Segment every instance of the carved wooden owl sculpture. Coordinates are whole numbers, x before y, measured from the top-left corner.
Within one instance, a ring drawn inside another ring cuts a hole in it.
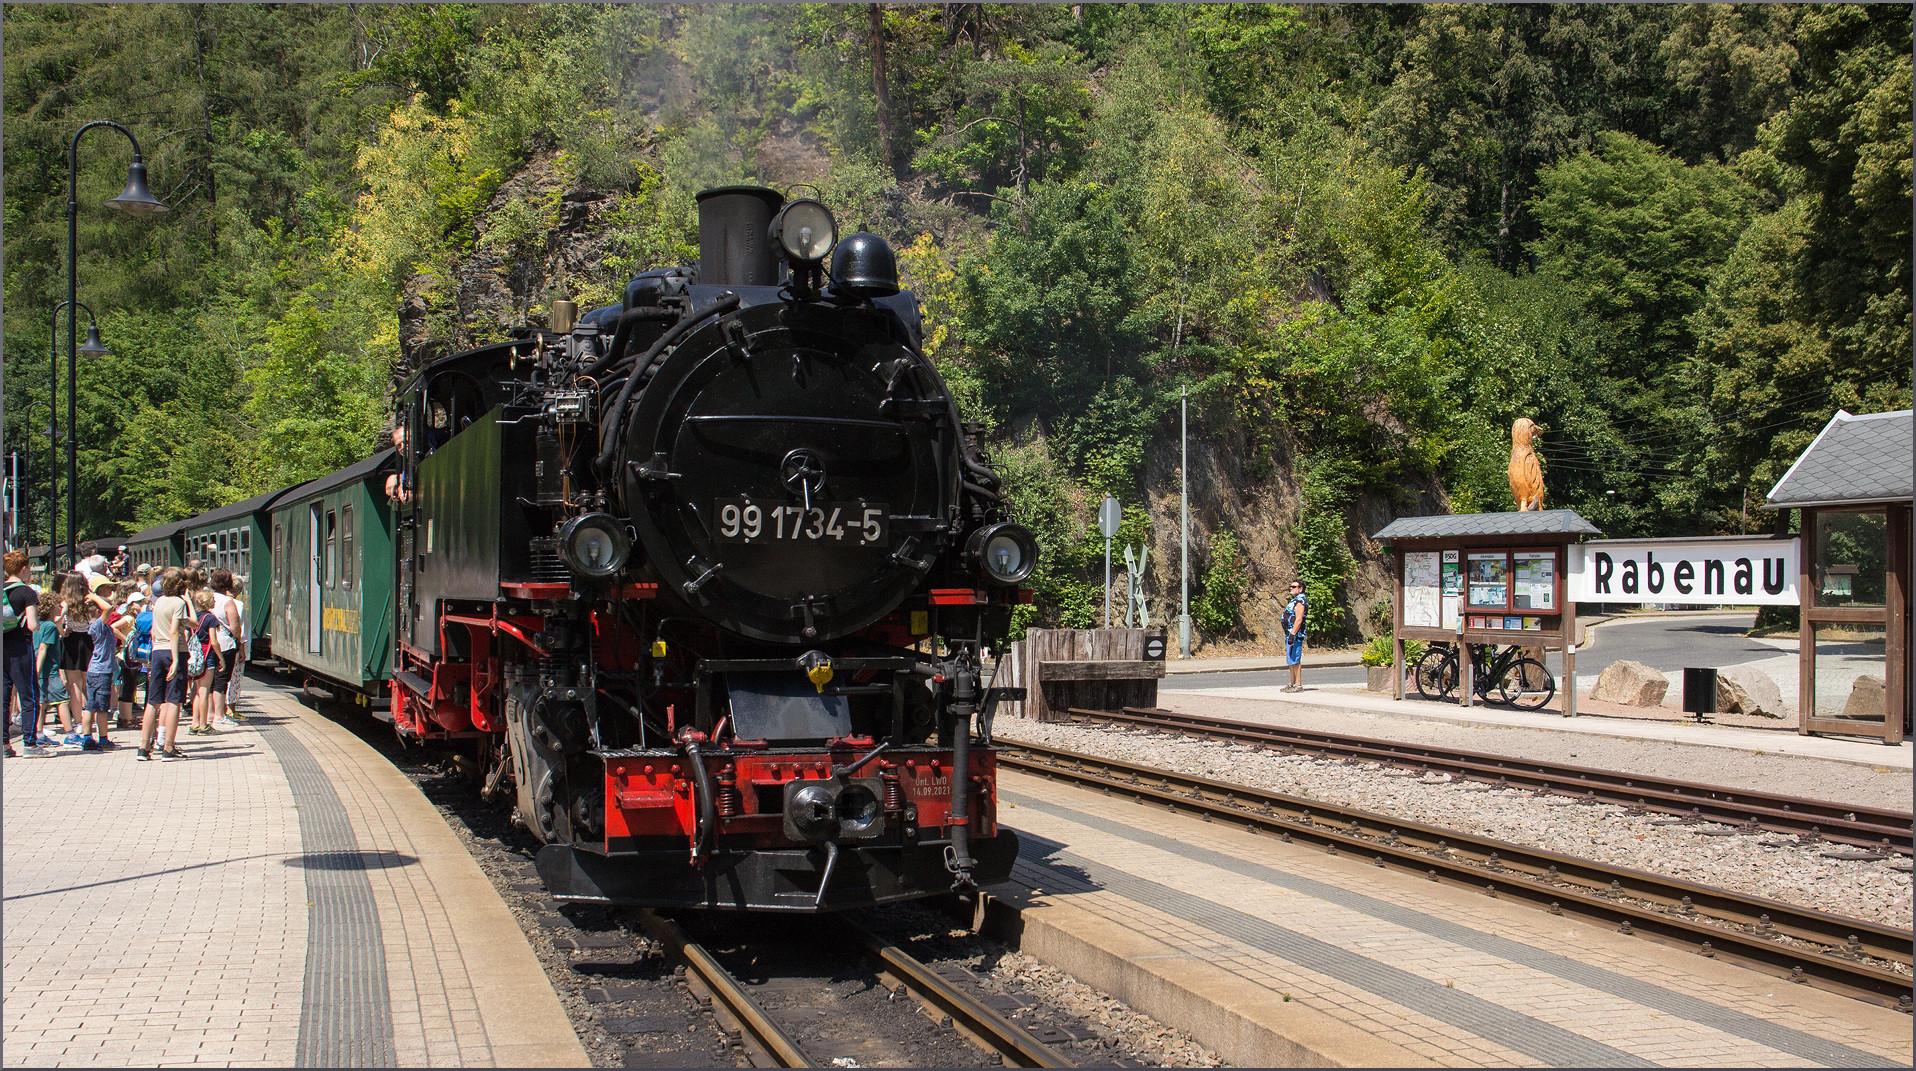
[[[1542,510],[1544,490],[1541,466],[1532,444],[1539,427],[1530,418],[1519,418],[1512,427],[1512,450],[1508,470],[1508,475],[1513,496],[1520,511]]]

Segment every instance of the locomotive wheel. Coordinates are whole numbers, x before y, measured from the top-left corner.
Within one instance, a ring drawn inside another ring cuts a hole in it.
[[[577,704],[558,702],[542,697],[532,708],[527,724],[528,731],[537,745],[555,754],[566,755],[584,751],[589,743],[589,734],[582,709]]]
[[[548,766],[541,774],[534,793],[535,800],[531,826],[544,843],[562,843],[569,840],[569,815],[561,797],[560,772]]]
[[[549,747],[539,739],[537,708],[541,706],[535,689],[512,688],[508,694],[508,721],[513,725],[511,753],[513,779],[517,787],[514,814],[519,821],[545,844],[569,840],[569,809],[564,788],[564,759],[561,753]]]

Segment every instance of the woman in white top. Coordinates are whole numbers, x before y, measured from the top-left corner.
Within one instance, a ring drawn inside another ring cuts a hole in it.
[[[157,582],[162,596],[154,604],[151,631],[151,653],[146,705],[143,711],[139,760],[150,760],[155,739],[156,715],[165,730],[161,761],[172,761],[186,757],[177,747],[179,720],[188,685],[185,636],[190,614],[185,598],[186,582],[183,570],[168,567]]]

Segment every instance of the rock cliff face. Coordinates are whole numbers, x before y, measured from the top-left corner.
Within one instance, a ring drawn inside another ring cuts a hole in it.
[[[604,261],[612,243],[610,213],[617,203],[617,194],[582,187],[558,165],[557,155],[541,152],[502,185],[474,219],[471,250],[455,260],[447,278],[422,273],[409,282],[399,311],[401,357],[393,377],[398,384],[421,365],[445,354],[509,337],[515,329],[548,324],[550,302],[563,293],[576,297],[587,287],[614,284]]]
[[[1281,615],[1298,562],[1295,529],[1301,515],[1301,494],[1293,445],[1281,441],[1268,473],[1253,472],[1247,462],[1253,452],[1237,432],[1220,436],[1199,430],[1194,406],[1190,446],[1191,548],[1191,590],[1194,601],[1211,558],[1211,534],[1225,527],[1236,535],[1248,567],[1248,584],[1239,608],[1244,634],[1264,644],[1281,644]],[[1378,620],[1388,632],[1392,593],[1391,558],[1369,537],[1399,515],[1447,512],[1448,501],[1436,485],[1407,485],[1393,498],[1373,491],[1358,495],[1344,511],[1345,541],[1355,563],[1344,585],[1346,620],[1343,630],[1312,628],[1312,640],[1321,645],[1351,641],[1372,633]],[[1176,631],[1180,576],[1179,442],[1175,434],[1150,443],[1145,476],[1147,505],[1152,521],[1152,555],[1146,587],[1153,623]]]

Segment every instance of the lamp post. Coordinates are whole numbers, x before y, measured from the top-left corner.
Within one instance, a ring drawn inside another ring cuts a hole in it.
[[[148,189],[146,169],[138,142],[130,130],[116,121],[103,119],[89,122],[79,128],[70,141],[68,156],[69,186],[66,214],[68,227],[67,286],[66,305],[77,307],[77,152],[81,138],[89,131],[98,127],[109,127],[118,131],[128,139],[133,151],[127,182],[122,192],[104,203],[136,217],[166,212],[166,206],[155,198]],[[77,564],[77,361],[78,345],[76,316],[68,315],[67,348],[68,363],[67,452],[68,560]],[[105,353],[105,347],[99,343],[97,327],[89,327],[88,353]]]
[[[57,493],[58,454],[59,432],[57,422],[58,376],[58,320],[62,310],[67,310],[71,319],[73,309],[84,310],[90,319],[87,341],[78,348],[78,352],[89,356],[104,355],[110,352],[101,341],[94,312],[86,303],[61,302],[53,311],[50,321],[49,441],[49,476],[50,510],[49,517],[49,570],[57,561],[54,549],[58,542],[57,513],[57,498],[50,498]],[[72,406],[69,406],[69,437],[72,430]],[[77,380],[72,379],[70,370],[70,387],[77,387]]]

